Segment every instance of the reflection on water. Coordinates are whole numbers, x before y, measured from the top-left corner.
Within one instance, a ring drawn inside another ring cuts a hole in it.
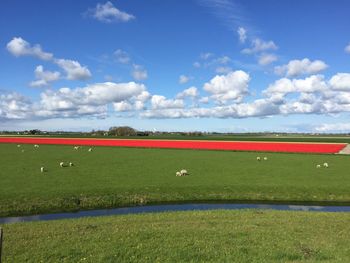
[[[280,210],[303,211],[312,211],[335,212],[350,212],[350,206],[323,206],[289,205],[267,204],[178,204],[176,205],[161,205],[143,206],[120,208],[96,210],[82,211],[70,213],[66,213],[48,214],[31,216],[15,217],[0,218],[0,224],[22,222],[39,221],[63,219],[93,216],[97,216],[120,215],[127,214],[150,213],[155,212],[178,211],[206,210],[229,209],[229,210],[236,209],[263,209]]]

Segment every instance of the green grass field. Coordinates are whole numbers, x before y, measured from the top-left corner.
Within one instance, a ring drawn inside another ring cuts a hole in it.
[[[31,145],[23,145],[19,148],[13,144],[0,144],[0,180],[1,184],[0,199],[0,216],[18,215],[91,209],[166,202],[233,201],[299,201],[303,202],[312,201],[324,202],[326,201],[350,203],[350,165],[349,156],[298,154],[264,153],[184,150],[172,149],[152,149],[105,147],[95,147],[92,152],[87,152],[87,146],[78,151],[73,150],[72,146],[42,146],[35,148]],[[189,171],[190,177],[176,177],[175,172],[184,168]],[[76,166],[63,168],[59,167],[60,161],[73,162]],[[330,168],[316,168],[316,164],[329,162]],[[257,155],[269,157],[267,161],[256,162]],[[47,172],[40,173],[40,166],[47,168]]]
[[[28,223],[20,223],[4,225],[4,262],[116,262],[254,262],[258,263],[269,262],[350,262],[350,213],[295,212],[250,210],[228,211],[213,211],[180,212],[102,217]]]

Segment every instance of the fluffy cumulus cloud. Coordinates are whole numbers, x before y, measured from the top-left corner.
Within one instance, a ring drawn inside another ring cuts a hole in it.
[[[328,65],[324,62],[320,60],[317,60],[311,61],[307,58],[305,58],[301,60],[293,60],[289,61],[289,63],[284,65],[275,67],[275,73],[279,75],[285,75],[288,77],[295,77],[300,75],[315,74],[319,73],[326,69],[327,69]]]
[[[242,52],[244,54],[252,54],[269,50],[275,50],[278,48],[276,44],[272,41],[265,41],[259,38],[256,38],[251,42],[251,46],[252,47],[243,49]]]
[[[66,59],[57,59],[56,58],[55,63],[65,71],[67,75],[67,79],[70,80],[85,80],[91,77],[91,73],[87,67],[85,66],[81,66],[79,62],[77,61]]]
[[[309,77],[304,79],[295,79],[291,80],[287,78],[283,78],[276,81],[267,88],[264,93],[270,96],[275,96],[279,94],[298,93],[312,93],[326,91],[329,89],[322,75],[313,75]]]
[[[242,27],[239,27],[237,31],[239,37],[239,41],[242,43],[245,43],[247,36],[246,29]]]
[[[350,54],[350,42],[344,49],[345,52],[349,54]]]
[[[7,94],[0,94],[0,120],[9,120],[24,119],[29,118],[32,112],[32,104],[30,100],[21,95],[17,93],[9,93]]]
[[[17,57],[24,56],[33,56],[38,58],[42,60],[50,60],[53,58],[53,54],[49,53],[43,51],[40,45],[37,44],[33,46],[28,42],[20,37],[14,37],[7,45],[7,50],[13,55]]]
[[[134,79],[139,81],[144,80],[148,78],[148,74],[146,69],[144,69],[144,67],[140,65],[134,64],[133,66],[132,73],[131,71],[132,76]]]
[[[32,46],[30,43],[19,37],[11,40],[7,45],[7,50],[13,55],[17,57],[22,56],[33,56],[39,59],[53,62],[66,72],[67,76],[65,77],[70,80],[85,80],[91,77],[91,73],[86,66],[81,66],[79,62],[74,60],[66,59],[56,59],[52,53],[48,53],[43,51],[40,45],[36,45]],[[60,72],[51,72],[43,70],[42,65],[36,68],[35,72],[37,80],[32,82],[30,86],[46,86],[50,82],[58,80],[60,76]]]
[[[98,3],[95,8],[89,10],[88,13],[94,18],[102,22],[110,23],[115,22],[127,22],[131,20],[135,19],[135,16],[133,15],[120,10],[114,6],[112,2],[108,1],[106,3],[102,4],[103,3]]]
[[[250,80],[250,76],[244,71],[239,70],[237,71],[231,72],[225,75],[218,75],[213,78],[207,83],[204,84],[204,90],[211,94],[211,99],[220,104],[224,104],[230,101],[234,101],[238,102],[242,100],[245,95],[248,94],[248,84]]]
[[[153,110],[164,109],[184,108],[184,103],[182,99],[167,99],[166,97],[159,95],[153,95],[151,98],[151,105]]]
[[[103,83],[97,83],[81,88],[69,89],[71,88],[62,88],[57,91],[47,90],[41,94],[40,108],[43,109],[38,113],[42,115],[70,117],[75,117],[84,115],[97,116],[104,116],[107,112],[107,106],[108,104],[121,102],[138,95],[145,91],[145,86],[134,82],[122,83],[105,82]]]
[[[259,56],[258,63],[263,66],[269,65],[270,64],[276,61],[277,61],[278,57],[276,55],[267,53],[263,53],[263,54]]]
[[[331,86],[334,90],[345,91],[349,91],[350,93],[350,74],[348,73],[338,73],[332,77],[329,82]]]
[[[197,88],[195,87],[191,87],[189,88],[184,90],[176,95],[176,98],[180,99],[189,98],[195,98],[199,96],[199,93]]]
[[[53,82],[59,80],[60,76],[60,73],[56,71],[54,72],[49,71],[45,71],[42,65],[38,65],[40,66],[37,66],[34,72],[35,74],[36,80],[31,82],[30,85],[30,86],[35,87],[43,87],[48,86]]]

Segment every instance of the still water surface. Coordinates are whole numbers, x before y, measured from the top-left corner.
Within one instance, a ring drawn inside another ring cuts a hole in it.
[[[334,212],[350,212],[350,206],[323,206],[301,205],[264,204],[172,204],[170,205],[157,205],[143,206],[129,207],[110,209],[91,210],[65,213],[48,214],[29,216],[0,218],[0,224],[20,222],[42,221],[75,218],[99,216],[120,215],[130,214],[149,213],[173,211],[183,211],[206,210],[211,210],[226,209],[230,210],[241,209],[263,209],[278,210],[301,211],[311,211]]]

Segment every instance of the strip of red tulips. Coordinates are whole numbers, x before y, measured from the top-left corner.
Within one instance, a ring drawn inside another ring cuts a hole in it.
[[[19,137],[0,137],[0,143],[34,144],[47,144],[70,145],[101,146],[137,147],[150,148],[168,148],[191,149],[227,150],[230,151],[251,151],[274,152],[314,153],[336,153],[343,149],[346,145],[341,143],[299,143],[277,142],[246,142],[224,141],[209,141],[187,140],[167,140],[117,139],[93,139],[61,138]]]

